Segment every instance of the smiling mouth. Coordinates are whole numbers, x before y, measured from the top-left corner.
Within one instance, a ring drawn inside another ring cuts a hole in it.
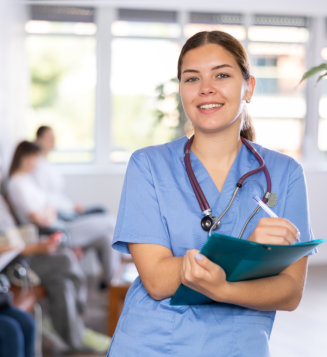
[[[207,104],[199,105],[198,108],[201,109],[207,110],[221,107],[224,105],[222,104],[214,103],[216,104]]]

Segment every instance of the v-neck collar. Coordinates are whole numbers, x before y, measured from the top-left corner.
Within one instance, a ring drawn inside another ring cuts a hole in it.
[[[218,203],[223,205],[226,203],[221,201],[229,201],[238,181],[241,176],[255,168],[258,164],[256,159],[243,143],[229,171],[221,191],[219,191],[209,173],[198,157],[191,151],[190,157],[193,171],[198,181],[209,204],[213,209]],[[187,141],[185,137],[183,148]],[[184,159],[184,151],[183,153],[182,160]]]
[[[239,156],[241,156],[241,152],[243,149],[244,144],[242,144],[237,154],[227,175],[223,186],[221,190],[221,192],[217,187],[208,171],[199,158],[195,155],[193,151],[191,151],[191,155],[190,157],[193,170],[198,180],[199,184],[201,184],[201,181],[204,180],[210,179],[211,182],[214,186],[216,190],[219,195],[223,193],[226,189],[225,190],[226,183],[228,187],[228,184],[230,180],[230,176],[235,176],[234,173],[236,170],[237,163],[239,160]]]

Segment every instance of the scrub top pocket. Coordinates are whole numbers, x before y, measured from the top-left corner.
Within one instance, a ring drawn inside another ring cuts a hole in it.
[[[271,317],[263,315],[249,315],[246,314],[242,315],[237,315],[233,317],[233,321],[234,325],[233,332],[235,347],[235,356],[233,353],[233,357],[268,357],[270,356],[268,344],[273,323],[273,319]]]
[[[131,309],[125,313],[120,322],[115,333],[114,340],[109,352],[109,357],[136,357],[140,356],[144,357],[144,350],[150,357],[161,357],[170,355],[171,349],[171,336],[173,332],[173,316],[170,314],[160,314],[156,311],[134,311]]]

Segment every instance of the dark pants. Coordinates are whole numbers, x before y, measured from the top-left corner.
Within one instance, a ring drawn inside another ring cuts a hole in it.
[[[35,339],[35,324],[32,316],[14,307],[10,306],[0,310],[0,357],[34,357]]]

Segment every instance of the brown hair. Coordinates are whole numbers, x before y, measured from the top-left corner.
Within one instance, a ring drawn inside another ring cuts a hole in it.
[[[207,44],[216,44],[222,47],[233,56],[239,67],[245,81],[248,81],[250,77],[250,63],[246,52],[242,44],[236,39],[228,33],[220,31],[204,31],[197,33],[187,40],[182,49],[178,60],[177,73],[178,80],[181,80],[181,70],[183,59],[186,53],[191,50]],[[253,141],[255,137],[255,133],[251,119],[247,113],[246,108],[244,108],[243,115],[244,117],[243,124],[240,135],[249,140]]]
[[[51,127],[49,126],[44,125],[42,126],[41,126],[37,129],[36,134],[36,139],[38,139],[42,137],[46,131],[51,130]]]
[[[21,141],[16,148],[11,164],[9,172],[9,176],[11,176],[18,170],[21,165],[22,159],[27,156],[34,155],[41,153],[41,149],[40,146],[35,143],[27,141]]]

